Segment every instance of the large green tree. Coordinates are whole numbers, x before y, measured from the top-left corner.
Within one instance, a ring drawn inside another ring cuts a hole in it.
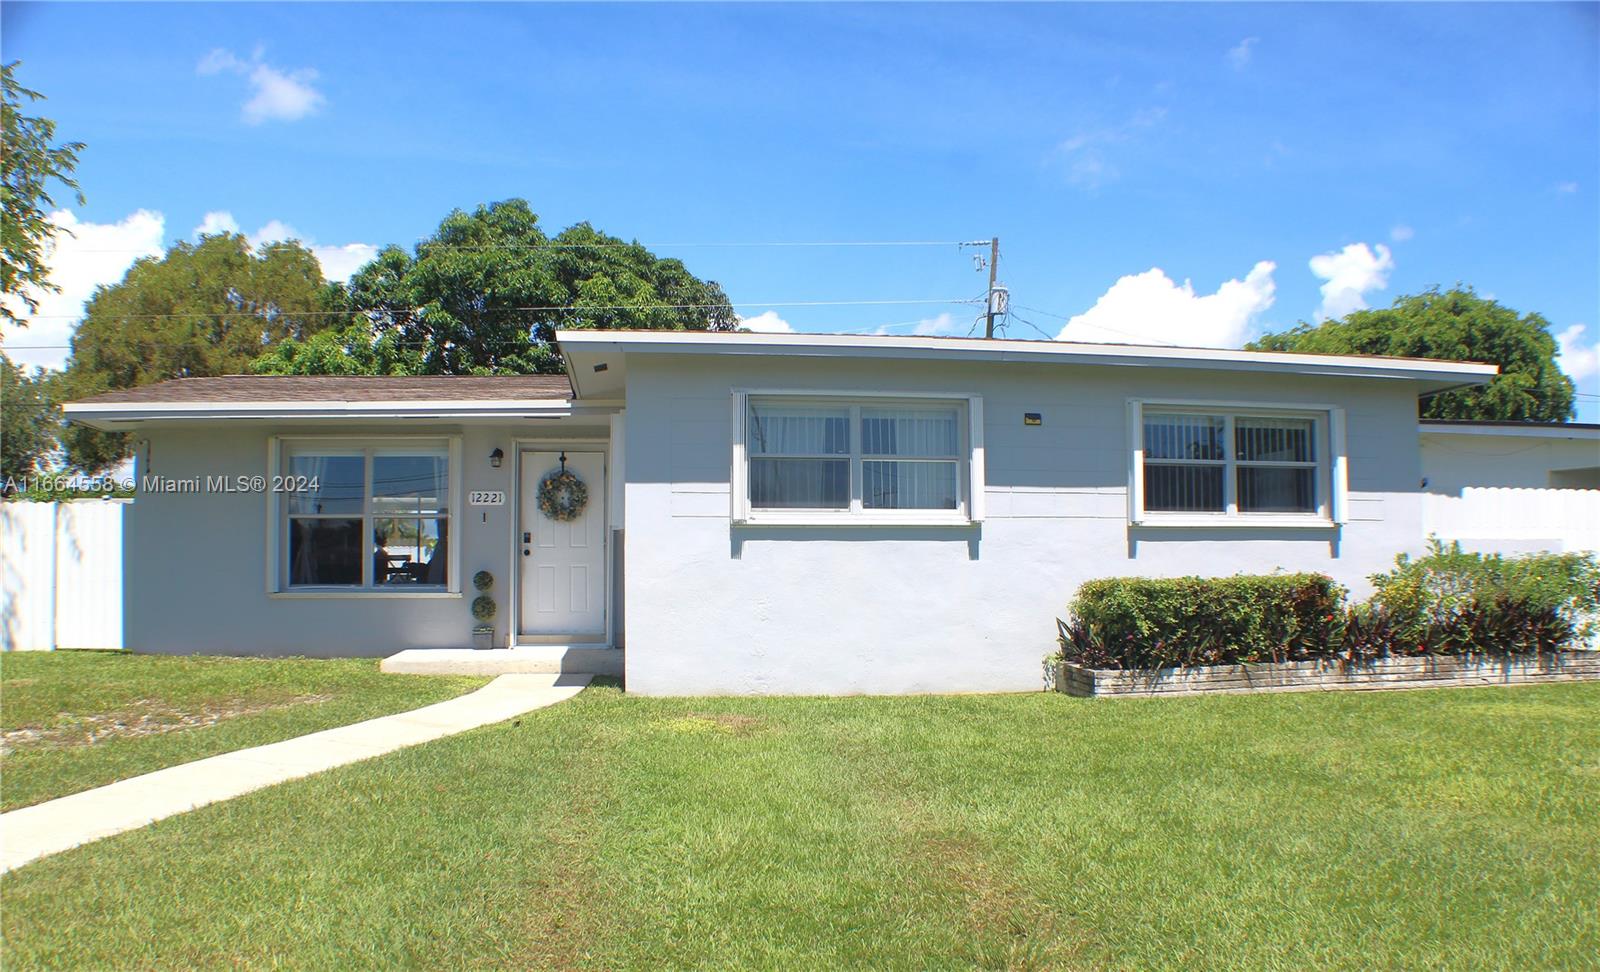
[[[553,342],[555,328],[733,329],[738,321],[719,285],[694,277],[679,260],[659,258],[643,246],[603,234],[584,222],[547,237],[526,200],[513,199],[450,214],[411,254],[391,245],[351,278],[345,297],[355,323],[338,331],[278,345],[255,363],[259,372],[273,374],[367,373],[430,374],[550,373],[562,370]]]
[[[59,427],[58,411],[52,395],[51,376],[37,370],[31,375],[0,352],[0,492],[12,492],[11,485],[19,483],[37,470],[43,458],[55,448]]]
[[[54,143],[56,123],[48,118],[25,115],[26,104],[44,99],[42,95],[21,85],[14,76],[20,61],[0,66],[0,153],[0,254],[0,322],[26,324],[26,316],[37,310],[36,292],[57,290],[49,280],[47,249],[60,229],[49,218],[49,209],[57,204],[52,192],[55,183],[73,192],[81,206],[84,198],[72,176],[83,142]],[[17,314],[24,307],[27,314]]]
[[[1483,421],[1566,421],[1573,415],[1574,385],[1555,363],[1558,346],[1548,329],[1550,323],[1538,313],[1522,314],[1461,285],[1449,290],[1432,289],[1397,299],[1390,308],[1361,310],[1315,325],[1303,322],[1289,331],[1267,335],[1245,347],[1250,350],[1337,354],[1381,355],[1484,362],[1498,365],[1502,372],[1485,386],[1440,393],[1421,400],[1421,417]]]
[[[62,382],[66,396],[74,398],[176,378],[246,373],[256,358],[279,341],[300,339],[344,321],[340,288],[326,283],[316,256],[296,243],[273,244],[254,251],[242,235],[220,234],[174,245],[163,257],[139,259],[119,283],[97,289],[75,334]],[[83,469],[98,471],[125,455],[124,439],[74,425],[64,432],[69,461]]]

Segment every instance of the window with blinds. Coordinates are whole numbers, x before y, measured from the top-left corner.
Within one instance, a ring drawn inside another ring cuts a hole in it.
[[[744,443],[747,468],[748,503],[750,511],[809,511],[865,514],[871,511],[959,511],[963,510],[967,411],[964,403],[884,399],[871,401],[803,400],[777,396],[750,396],[746,410]]]
[[[1292,415],[1245,411],[1151,408],[1142,408],[1141,477],[1143,512],[1155,514],[1213,514],[1243,516],[1254,514],[1318,515],[1327,511],[1326,449],[1320,445],[1326,423],[1316,414]]]

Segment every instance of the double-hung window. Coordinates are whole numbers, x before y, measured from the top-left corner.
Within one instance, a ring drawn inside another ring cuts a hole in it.
[[[283,443],[274,495],[281,513],[279,541],[278,589],[282,591],[334,591],[441,592],[455,589],[451,544],[452,501],[451,446],[446,440],[402,440],[361,444],[330,440],[289,440]]]
[[[1135,403],[1129,418],[1134,423],[1133,516],[1141,522],[1332,522],[1335,496],[1343,485],[1331,459],[1338,445],[1334,431],[1337,411]]]
[[[742,435],[736,437],[743,482],[736,486],[736,519],[756,521],[814,520],[902,522],[970,520],[972,454],[971,415],[974,406],[969,399],[821,398],[753,394],[742,397]]]

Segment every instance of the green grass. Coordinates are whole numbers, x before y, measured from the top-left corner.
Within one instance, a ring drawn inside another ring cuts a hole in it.
[[[0,809],[14,809],[172,765],[421,706],[455,696],[485,683],[487,679],[423,677],[379,674],[376,660],[264,659],[135,655],[118,652],[9,653],[0,657],[0,723],[10,751],[0,761]]]
[[[1592,968],[1600,945],[1600,684],[1518,688],[1144,700],[1075,700],[1048,694],[990,697],[650,700],[599,687],[548,710],[219,804],[24,867],[0,883],[0,925],[7,968],[492,968],[697,969],[1238,968]]]

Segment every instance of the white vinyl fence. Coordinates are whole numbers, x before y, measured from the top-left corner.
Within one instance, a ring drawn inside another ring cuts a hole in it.
[[[1600,490],[1490,487],[1466,487],[1459,495],[1424,494],[1424,532],[1446,541],[1458,540],[1466,549],[1514,553],[1544,550],[1552,552],[1600,551]]]
[[[128,500],[82,500],[59,503],[0,502],[0,650],[49,650],[59,648],[105,649],[122,647],[122,550],[124,517],[129,508]]]

